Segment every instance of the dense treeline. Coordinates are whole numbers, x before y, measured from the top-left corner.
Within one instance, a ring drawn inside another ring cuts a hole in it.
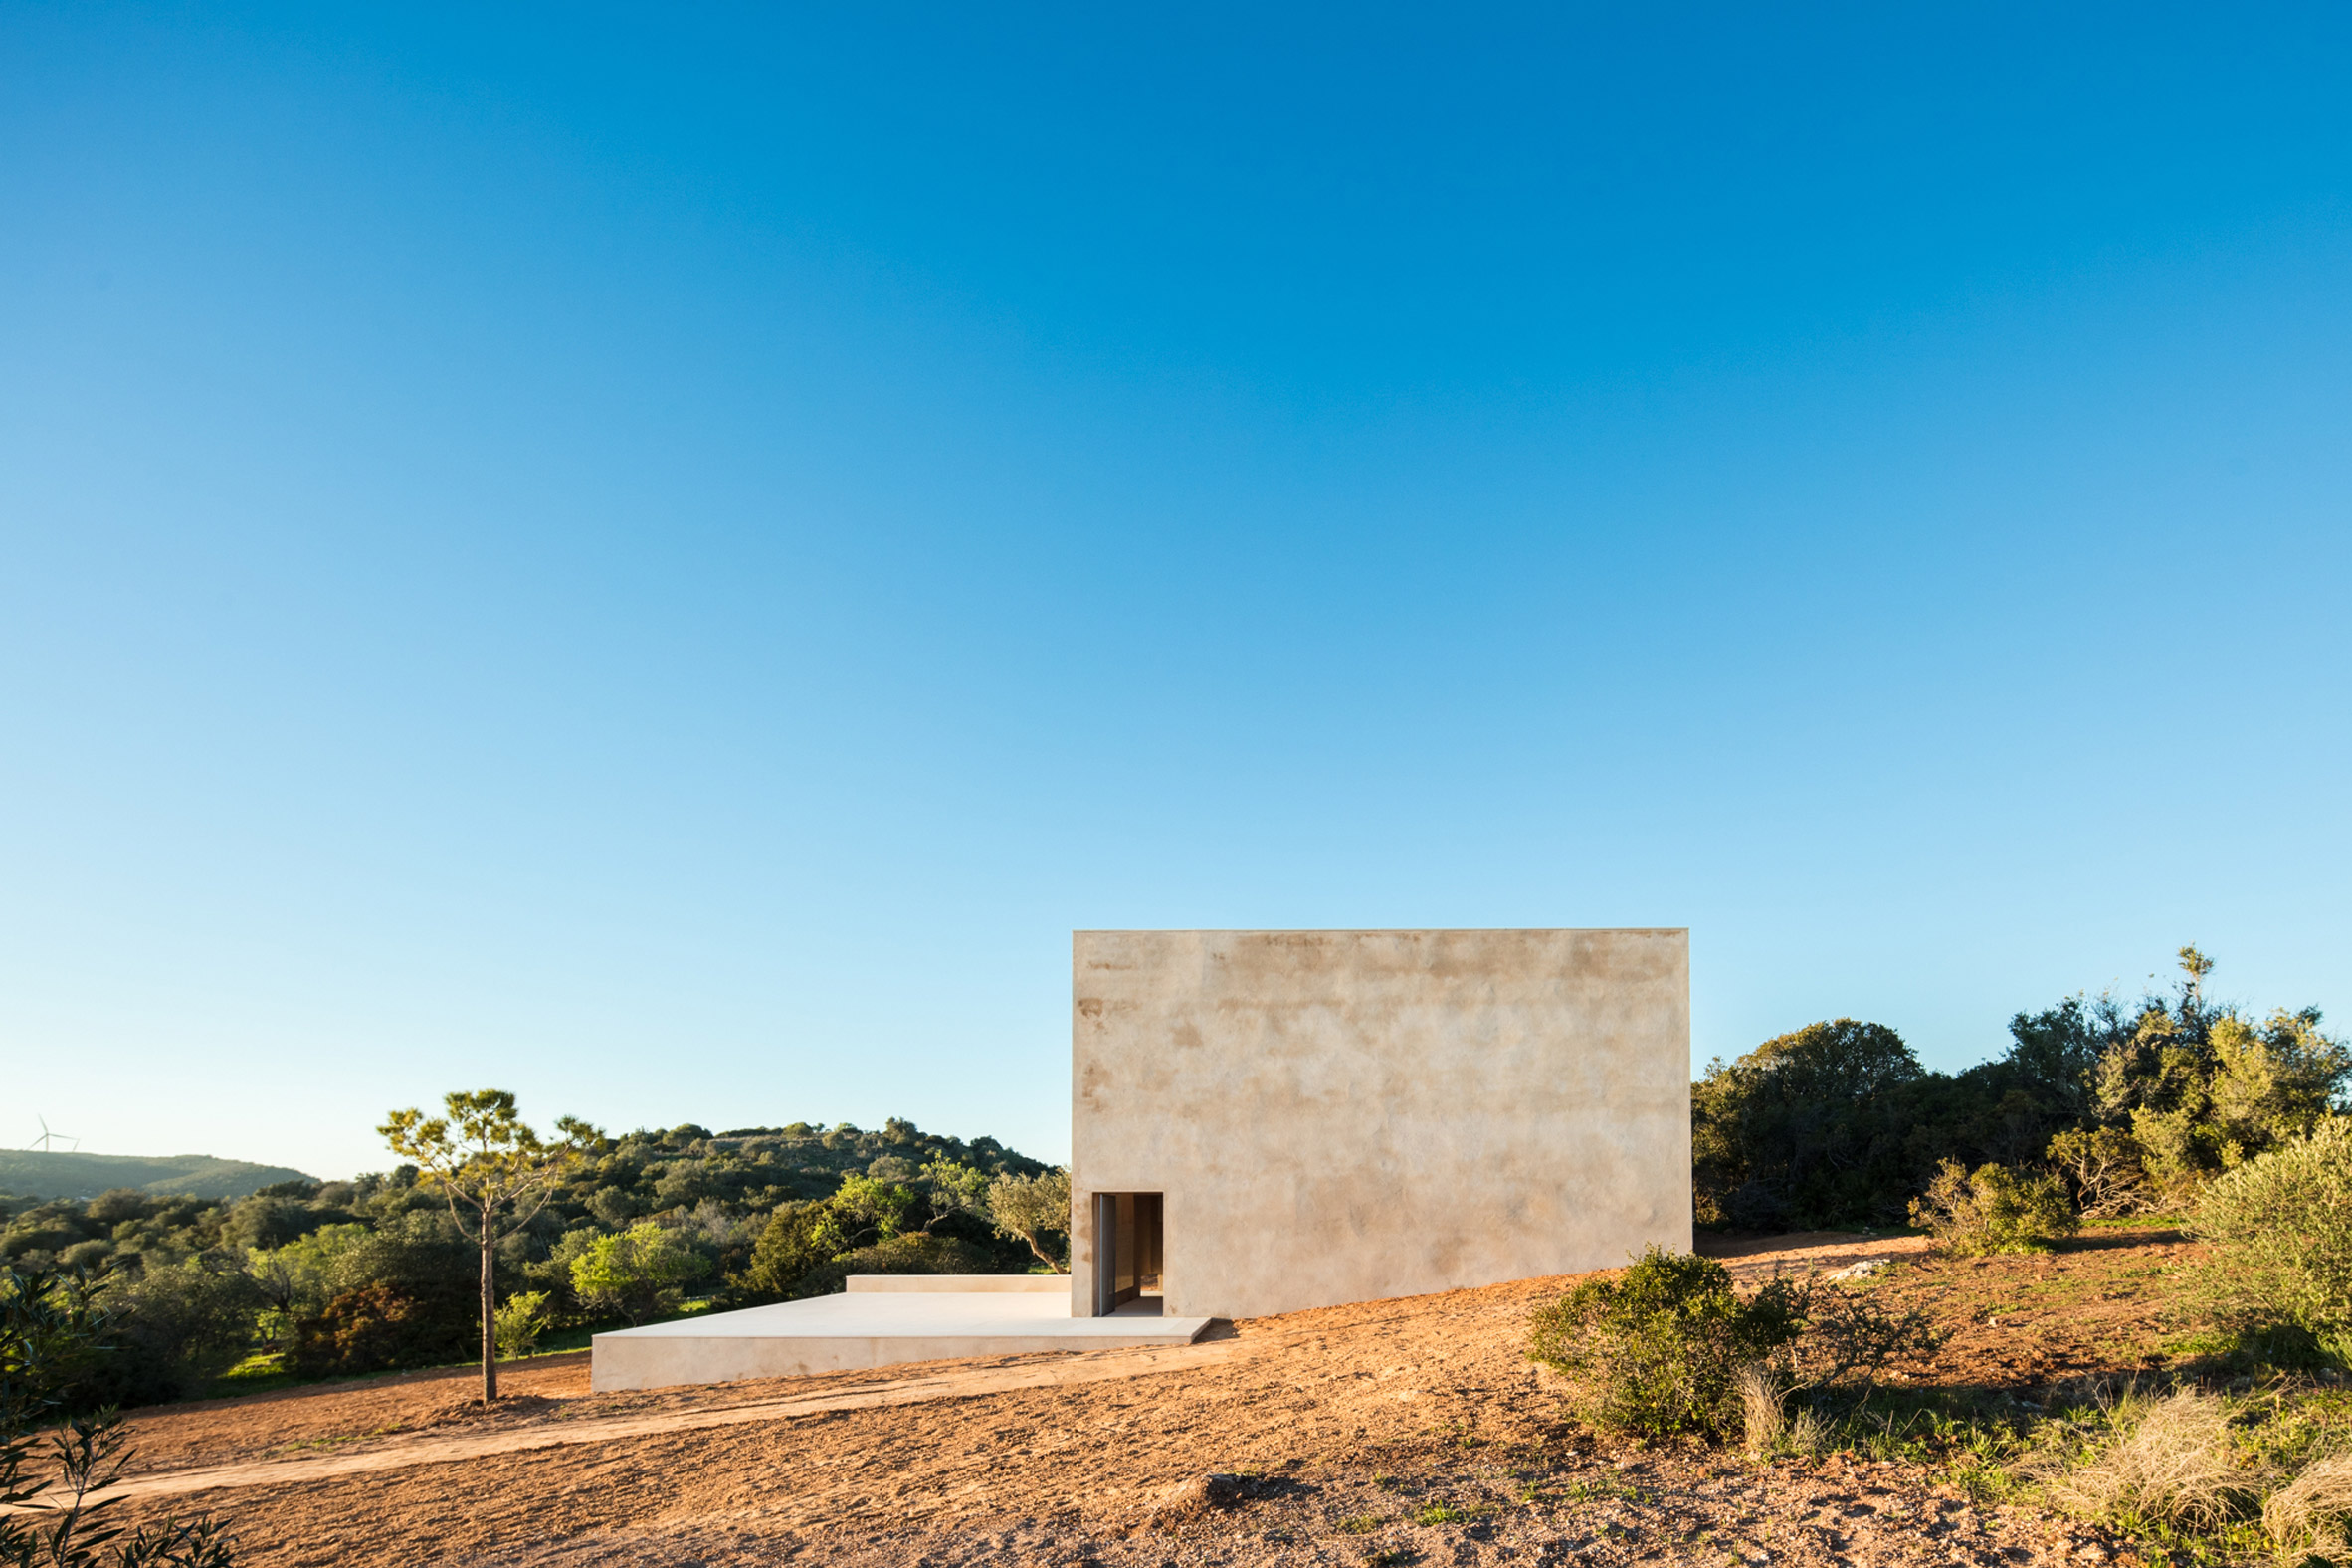
[[[1922,1193],[1948,1210],[1958,1194],[2050,1193],[2068,1216],[2185,1208],[2213,1178],[2311,1131],[2335,1110],[2352,1077],[2352,1050],[2321,1031],[2317,1009],[2255,1015],[2206,997],[2207,959],[2184,948],[2182,980],[2171,995],[2074,997],[2013,1019],[2005,1053],[1956,1075],[1927,1071],[1893,1029],[1849,1019],[1815,1024],[1709,1068],[1691,1095],[1697,1221],[1755,1230],[1901,1222]],[[677,1311],[689,1295],[729,1307],[840,1290],[851,1273],[1019,1273],[1061,1265],[1070,1194],[1067,1176],[985,1138],[963,1142],[894,1119],[879,1130],[805,1125],[712,1132],[694,1125],[611,1137],[569,1121],[551,1195],[490,1257],[497,1344],[506,1355],[526,1352],[547,1331],[640,1321]],[[196,1394],[257,1351],[282,1370],[315,1377],[459,1361],[481,1343],[484,1260],[429,1177],[406,1165],[346,1182],[284,1182],[235,1201],[158,1197],[126,1189],[80,1201],[0,1200],[0,1263],[95,1276],[113,1345],[84,1395],[97,1403],[142,1404]]]
[[[694,1125],[596,1139],[525,1228],[497,1246],[500,1341],[518,1351],[549,1329],[635,1321],[674,1310],[688,1293],[733,1306],[838,1288],[849,1272],[1026,1272],[1053,1255],[1058,1238],[1032,1218],[1025,1234],[1002,1227],[985,1202],[989,1188],[1019,1194],[1055,1173],[993,1140],[941,1137],[894,1118],[879,1130],[797,1124],[713,1133]],[[87,1200],[0,1199],[0,1259],[23,1269],[61,1268],[98,1274],[116,1350],[96,1370],[84,1396],[96,1403],[141,1404],[195,1395],[247,1356],[266,1352],[286,1371],[322,1376],[464,1360],[479,1334],[478,1254],[458,1229],[443,1198],[406,1166],[349,1181],[278,1183],[237,1201],[160,1198],[123,1189]]]
[[[2061,1179],[2078,1213],[2097,1215],[2176,1208],[2191,1202],[2207,1180],[2309,1130],[2336,1108],[2352,1076],[2352,1050],[2321,1031],[2318,1009],[2280,1010],[2259,1018],[2205,996],[2211,961],[2191,947],[2182,951],[2183,978],[2171,995],[2072,997],[2011,1021],[2009,1047],[2000,1057],[1953,1075],[1926,1070],[1894,1030],[1850,1019],[1821,1023],[1767,1042],[1732,1063],[1712,1062],[1692,1093],[1694,1181],[1699,1224],[1763,1230],[1851,1224],[1898,1225],[1944,1163],[2048,1168]]]

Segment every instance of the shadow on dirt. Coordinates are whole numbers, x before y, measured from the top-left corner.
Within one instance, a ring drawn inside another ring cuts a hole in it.
[[[2090,1253],[2150,1246],[2184,1243],[2192,1240],[2182,1229],[2169,1227],[2160,1229],[2085,1232],[2054,1244],[2054,1250],[2059,1254]]]

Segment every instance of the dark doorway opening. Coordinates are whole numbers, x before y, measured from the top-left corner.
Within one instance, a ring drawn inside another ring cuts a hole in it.
[[[1158,1315],[1162,1296],[1162,1195],[1157,1193],[1096,1193],[1093,1198],[1094,1279],[1095,1315]]]

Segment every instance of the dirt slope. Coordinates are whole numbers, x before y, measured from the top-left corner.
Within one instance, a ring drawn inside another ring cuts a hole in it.
[[[1602,1446],[1565,1419],[1558,1393],[1521,1354],[1527,1311],[1569,1283],[1555,1278],[1242,1322],[1229,1339],[1173,1350],[1022,1358],[650,1394],[589,1395],[584,1358],[551,1358],[509,1376],[519,1399],[489,1416],[467,1407],[467,1379],[439,1373],[158,1411],[140,1418],[142,1508],[211,1508],[232,1518],[251,1568],[337,1563],[720,1565],[797,1561],[854,1564],[1308,1562],[1675,1561],[1774,1563],[2025,1561],[2062,1548],[2095,1561],[2111,1546],[2030,1516],[1981,1512],[1894,1470],[1754,1468],[1725,1455]],[[2177,1243],[2142,1235],[2125,1245],[1981,1267],[1922,1258],[1916,1242],[1817,1236],[1726,1249],[1741,1274],[1881,1256],[1902,1266],[1875,1288],[1931,1304],[1960,1334],[1943,1357],[1906,1375],[2013,1383],[2098,1358],[2100,1338],[2121,1335],[2115,1365],[2148,1365],[2143,1320]]]

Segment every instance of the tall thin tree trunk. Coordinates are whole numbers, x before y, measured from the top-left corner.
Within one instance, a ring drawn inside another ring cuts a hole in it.
[[[493,1235],[490,1215],[485,1212],[480,1234],[481,1247],[480,1302],[481,1306],[483,1397],[486,1407],[497,1399],[494,1326]]]

